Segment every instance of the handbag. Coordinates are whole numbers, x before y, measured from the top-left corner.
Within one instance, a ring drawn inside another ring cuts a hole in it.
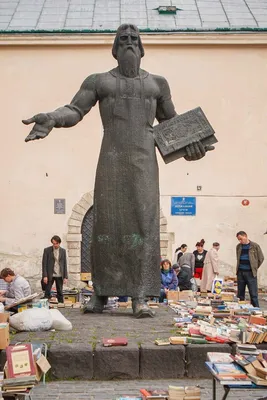
[[[212,291],[210,291],[214,294],[220,294],[222,292],[223,282],[224,281],[223,278],[217,277],[215,277],[212,284]]]

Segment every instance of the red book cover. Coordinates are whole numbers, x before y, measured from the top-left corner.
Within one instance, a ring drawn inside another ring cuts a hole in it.
[[[34,363],[32,348],[32,344],[21,344],[14,346],[8,346],[6,349],[7,360],[8,376],[10,378],[14,378],[26,376],[36,375],[36,371]]]
[[[103,346],[107,347],[116,346],[125,346],[129,343],[128,342],[127,338],[123,337],[116,337],[112,338],[103,338]]]

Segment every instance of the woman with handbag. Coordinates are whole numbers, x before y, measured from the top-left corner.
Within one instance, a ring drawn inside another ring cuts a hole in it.
[[[207,252],[207,254],[205,258],[202,277],[200,289],[202,291],[206,291],[210,292],[212,289],[212,284],[215,277],[218,276],[219,272],[219,262],[218,251],[220,247],[220,245],[218,242],[214,242],[213,245],[212,249]]]

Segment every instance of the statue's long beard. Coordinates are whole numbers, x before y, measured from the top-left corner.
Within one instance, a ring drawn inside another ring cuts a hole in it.
[[[138,54],[131,49],[128,49],[122,53],[121,55],[119,51],[117,56],[119,68],[121,74],[127,77],[135,77],[139,75],[139,71],[141,58]]]

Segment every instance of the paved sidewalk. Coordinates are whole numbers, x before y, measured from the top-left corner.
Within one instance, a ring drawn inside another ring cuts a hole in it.
[[[124,395],[140,395],[139,390],[142,388],[168,389],[169,385],[183,386],[190,385],[199,385],[201,388],[201,400],[212,400],[212,380],[192,380],[194,379],[180,380],[154,380],[144,381],[145,380],[122,381],[60,381],[48,383],[45,386],[41,384],[32,390],[32,400],[106,400],[111,400]],[[264,398],[267,394],[267,389],[263,390],[254,390],[244,389],[231,391],[226,400],[250,400]],[[222,388],[218,384],[217,400],[221,400],[223,393]]]

